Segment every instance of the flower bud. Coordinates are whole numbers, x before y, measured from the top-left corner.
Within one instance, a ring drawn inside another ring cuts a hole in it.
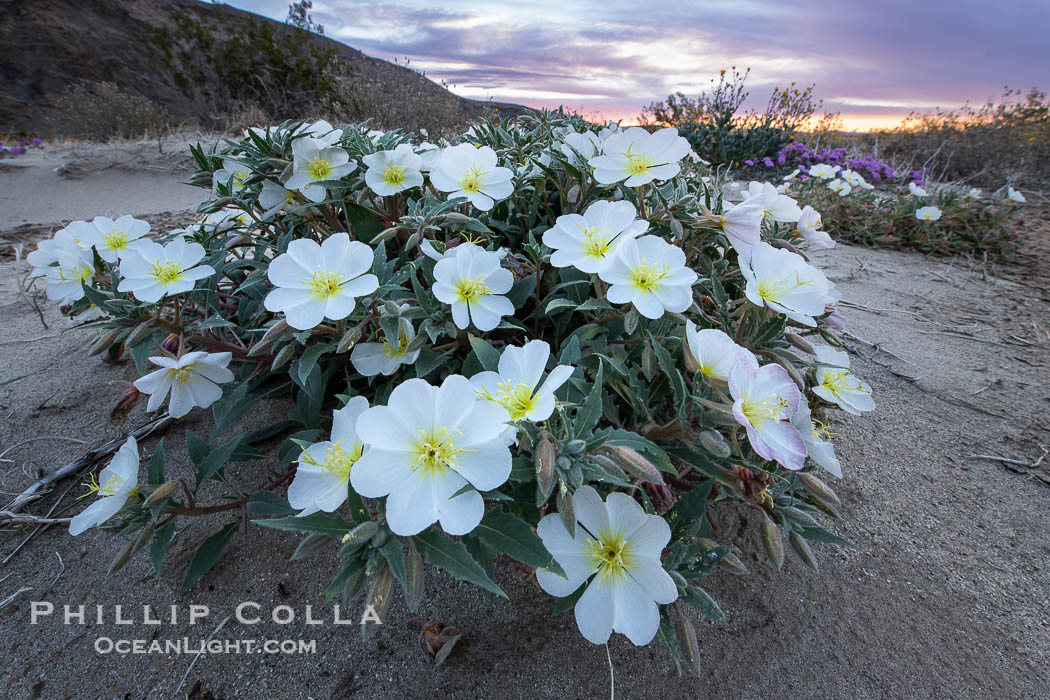
[[[343,536],[341,540],[344,544],[348,544],[363,545],[377,535],[379,531],[378,525],[373,521],[369,520],[356,526]]]
[[[280,319],[266,330],[260,339],[249,349],[247,356],[252,357],[256,355],[261,354],[271,347],[289,327],[285,319]]]
[[[143,507],[150,507],[159,504],[174,493],[178,487],[177,481],[167,481],[154,490],[144,502]]]
[[[800,535],[793,530],[789,535],[789,540],[794,550],[804,564],[815,570],[819,570],[815,556],[807,541]]]
[[[130,348],[142,341],[153,329],[152,320],[148,320],[136,326],[128,336],[125,341],[126,346]]]
[[[666,486],[662,484],[648,482],[643,482],[643,486],[649,497],[657,514],[662,515],[675,505],[676,499],[674,492]]]
[[[549,496],[553,488],[555,476],[555,452],[554,445],[547,431],[542,431],[540,438],[534,452],[534,457],[537,482],[544,499]]]
[[[358,324],[346,331],[342,337],[336,349],[336,353],[345,353],[351,350],[361,338],[363,331],[363,324]]]
[[[825,324],[832,328],[839,330],[845,330],[847,325],[844,317],[837,308],[825,309],[831,313],[823,319]]]
[[[592,454],[587,457],[591,462],[603,469],[617,478],[626,479],[627,475],[625,471],[618,466],[611,458],[601,454]]]
[[[406,601],[410,612],[415,612],[425,595],[425,569],[422,556],[416,551],[412,551],[406,558],[405,562],[406,576]]]
[[[731,454],[731,447],[719,432],[711,430],[705,430],[699,434],[699,441],[702,447],[709,452],[721,458],[728,458]]]
[[[741,576],[747,575],[748,571],[746,567],[737,555],[733,552],[728,552],[719,560],[719,564],[725,565],[734,575]],[[706,552],[720,545],[716,542],[708,538],[700,538],[698,541],[701,551]]]
[[[841,502],[833,490],[817,477],[809,473],[798,473],[797,476],[805,488],[818,499],[829,504],[839,506]]]
[[[709,313],[715,313],[718,311],[718,307],[714,300],[709,295],[705,295],[701,297],[701,304],[705,310]]]
[[[697,635],[694,626],[683,614],[679,613],[675,624],[675,633],[683,659],[690,673],[700,678],[701,672],[700,654]]]
[[[629,474],[641,480],[663,485],[664,481],[660,472],[650,461],[634,450],[623,446],[606,444],[601,447],[600,451],[612,459]]]
[[[179,348],[179,336],[174,333],[170,333],[160,344],[160,348],[172,354],[177,353]]]
[[[807,353],[812,354],[815,352],[814,348],[807,340],[795,333],[789,331],[785,333],[785,338],[795,347]]]
[[[122,424],[126,419],[131,409],[137,404],[141,397],[139,390],[132,386],[125,390],[114,406],[110,410],[109,415],[112,423],[118,426]]]
[[[394,580],[387,566],[374,576],[366,602],[366,609],[371,607],[380,620],[390,600]],[[367,640],[369,629],[368,624],[361,624],[362,640]]]
[[[131,559],[133,555],[147,543],[152,536],[153,532],[153,528],[145,528],[136,540],[130,542],[124,547],[111,564],[107,572],[107,576],[118,571]]]
[[[697,358],[693,354],[688,342],[684,342],[682,346],[685,364],[686,368],[690,375],[694,375],[700,369]]]
[[[108,349],[112,346],[117,339],[122,329],[118,328],[114,328],[106,332],[101,332],[99,337],[90,347],[88,351],[88,356],[92,356],[97,355]]]
[[[806,527],[816,527],[820,524],[808,513],[792,506],[787,506],[780,509],[780,512],[793,521],[798,523]]]
[[[571,537],[575,537],[576,527],[576,521],[573,504],[572,497],[563,482],[557,494],[556,505],[563,524]]]
[[[290,362],[294,355],[295,347],[294,343],[288,343],[276,355],[271,365],[271,371],[275,370]]]
[[[784,553],[783,544],[780,531],[772,519],[765,515],[761,528],[762,541],[767,553],[768,557],[778,570],[782,569],[784,558]]]

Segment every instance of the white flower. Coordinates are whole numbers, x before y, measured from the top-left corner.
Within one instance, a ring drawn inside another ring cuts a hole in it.
[[[205,249],[200,244],[179,238],[163,246],[151,240],[141,240],[137,246],[120,260],[119,270],[123,278],[118,285],[118,291],[131,292],[141,301],[153,303],[166,296],[171,296],[192,290],[196,281],[215,275],[215,269],[207,265],[197,265],[205,255]]]
[[[60,251],[69,248],[76,248],[89,251],[92,246],[84,240],[90,236],[94,228],[91,223],[84,221],[74,221],[64,228],[57,231],[51,239],[45,239],[38,243],[37,249],[29,253],[25,259],[36,268],[44,268],[57,262]]]
[[[816,326],[814,317],[824,314],[828,285],[827,279],[821,271],[805,262],[801,256],[784,249],[776,248],[766,243],[761,243],[753,248],[751,258],[741,262],[741,270],[746,282],[745,294],[749,300],[757,306],[766,306],[799,323],[809,326]]]
[[[232,207],[226,207],[216,212],[206,215],[200,225],[203,230],[219,233],[236,228],[250,225],[252,222],[251,216],[244,210]]]
[[[1026,199],[1021,192],[1009,186],[1007,188],[1007,198],[1012,201],[1019,203],[1025,203]]]
[[[82,230],[82,242],[88,246],[93,246],[103,260],[110,263],[114,263],[130,253],[139,243],[141,238],[149,232],[150,226],[148,222],[136,219],[129,215],[124,215],[115,220],[108,217],[96,216],[92,222],[91,226]]]
[[[610,265],[623,245],[646,231],[649,226],[648,222],[637,218],[637,212],[633,204],[624,200],[615,202],[600,200],[591,204],[582,214],[570,214],[559,216],[554,227],[543,233],[543,244],[556,250],[551,257],[551,264],[557,267],[575,267],[585,273],[598,273]]]
[[[602,155],[589,159],[589,165],[594,168],[594,179],[601,184],[611,184],[623,181],[627,187],[637,187],[658,180],[667,180],[676,176],[680,171],[679,161],[687,155],[691,149],[687,139],[678,135],[677,129],[671,128],[661,129],[652,134],[640,127],[631,127],[624,131],[614,132],[600,144]]]
[[[494,206],[495,202],[510,196],[514,188],[511,178],[513,174],[510,169],[497,166],[497,155],[488,145],[480,148],[468,143],[463,143],[443,149],[435,161],[430,175],[432,183],[437,190],[450,193],[450,197],[466,197],[475,208],[486,212]]]
[[[647,645],[655,637],[660,621],[658,604],[670,604],[678,598],[677,586],[661,565],[661,555],[671,536],[670,528],[662,517],[645,513],[637,502],[624,493],[610,493],[605,502],[591,486],[583,486],[575,491],[571,500],[576,521],[575,534],[571,535],[564,525],[562,516],[556,513],[545,516],[537,525],[537,532],[547,549],[566,573],[567,579],[543,569],[536,569],[537,581],[545,592],[557,597],[568,597],[589,580],[586,589],[575,606],[575,616],[580,633],[593,644],[605,644],[613,631],[624,634],[637,646]]]
[[[598,154],[601,145],[601,141],[596,133],[588,131],[581,133],[573,131],[564,135],[559,148],[568,160],[575,163],[582,157],[582,162],[586,163]]]
[[[264,180],[257,200],[260,207],[264,209],[265,211],[261,218],[268,219],[294,201],[294,193],[281,185],[270,180]]]
[[[793,470],[802,469],[807,455],[804,442],[797,428],[790,422],[790,418],[797,412],[801,397],[800,390],[784,368],[776,364],[770,364],[760,367],[752,353],[746,353],[731,369],[729,375],[729,389],[734,400],[733,413],[739,423],[745,427],[750,444],[757,454],[767,460],[775,460],[786,468]]]
[[[925,221],[935,221],[941,218],[942,214],[941,210],[935,206],[926,206],[918,209],[915,213],[916,220]]]
[[[27,260],[35,266],[30,276],[45,278],[45,291],[48,299],[64,304],[72,303],[84,297],[83,285],[90,283],[95,273],[91,252],[80,247],[67,238],[51,241],[52,245],[45,246],[46,241],[42,242],[37,250],[27,256]]]
[[[318,120],[310,125],[305,129],[304,133],[316,139],[321,141],[328,146],[334,146],[342,139],[342,130],[334,128],[329,122],[322,120]]]
[[[928,193],[925,189],[914,182],[909,182],[908,185],[909,192],[915,197],[920,198],[928,196]]]
[[[828,184],[828,188],[836,193],[840,196],[846,196],[852,192],[852,186],[848,183],[839,179],[834,179]]]
[[[217,192],[220,184],[229,187],[231,193],[236,193],[241,191],[244,187],[245,181],[253,175],[253,171],[245,164],[231,158],[226,158],[222,160],[223,168],[216,171],[213,175],[213,190]]]
[[[829,438],[830,434],[825,426],[812,419],[811,409],[806,399],[802,396],[797,413],[791,418],[791,422],[799,432],[805,445],[808,457],[813,460],[816,464],[835,476],[841,478],[842,474],[841,465],[835,454],[834,446]]]
[[[508,346],[503,352],[498,363],[498,372],[484,371],[473,376],[470,381],[480,397],[501,405],[514,421],[525,419],[535,422],[543,421],[549,418],[555,407],[554,392],[566,382],[575,369],[568,365],[558,365],[553,368],[545,380],[541,382],[550,354],[550,344],[541,340],[532,340],[523,347]]]
[[[149,357],[150,361],[161,368],[143,376],[133,384],[140,391],[150,395],[146,411],[153,412],[160,408],[170,391],[169,414],[174,418],[180,418],[188,413],[195,406],[206,408],[223,396],[220,384],[234,380],[234,374],[227,368],[232,356],[230,352],[214,353],[197,351],[188,353],[177,359],[163,356]]]
[[[393,389],[386,406],[375,406],[363,412],[356,424],[358,435],[367,448],[350,473],[350,484],[359,495],[371,498],[387,496],[386,515],[388,525],[395,534],[406,536],[417,534],[438,520],[445,533],[460,536],[471,531],[480,523],[484,510],[483,497],[474,489],[459,493],[468,484],[481,491],[489,491],[502,485],[511,473],[511,453],[503,436],[508,418],[506,411],[492,402],[479,399],[469,381],[460,375],[451,375],[437,388],[420,379],[409,379]]]
[[[720,225],[730,243],[740,256],[747,257],[750,253],[751,249],[761,241],[761,225],[765,215],[764,205],[761,201],[750,199],[728,209],[728,202],[723,202],[723,212],[719,220]]]
[[[264,299],[265,308],[273,312],[284,312],[289,325],[298,330],[313,329],[325,319],[342,320],[353,312],[357,298],[374,292],[378,287],[378,278],[367,271],[373,266],[374,254],[370,247],[358,241],[350,241],[347,232],[331,234],[321,245],[311,239],[297,239],[290,242],[286,252],[273,260],[268,269],[268,278],[275,287]]]
[[[834,247],[835,243],[831,238],[828,233],[819,230],[822,224],[821,214],[811,207],[808,204],[802,211],[797,223],[796,230],[807,242],[815,248],[822,249]]]
[[[350,399],[344,408],[333,411],[333,422],[330,440],[316,443],[304,450],[298,459],[296,473],[286,494],[291,508],[302,509],[296,516],[301,517],[320,511],[332,512],[347,500],[349,479],[352,467],[362,456],[365,447],[356,432],[356,421],[363,412],[368,409],[368,401],[363,397],[357,396]]]
[[[866,182],[861,174],[848,168],[841,171],[841,178],[854,187],[862,187]]]
[[[514,305],[504,294],[512,288],[514,279],[512,272],[501,267],[499,253],[484,250],[473,243],[462,243],[446,253],[434,268],[435,283],[432,290],[438,300],[451,305],[453,319],[457,328],[466,329],[472,323],[479,331],[489,331],[499,325],[502,316],[514,314]]]
[[[92,476],[92,482],[87,485],[90,493],[97,493],[99,498],[80,513],[70,520],[69,533],[75,537],[93,526],[101,525],[121,510],[137,488],[140,459],[136,440],[132,435],[119,449],[112,460],[99,474],[97,481]]]
[[[813,177],[818,177],[822,179],[830,179],[834,178],[841,168],[838,166],[833,166],[826,164],[815,164],[808,169],[808,174]]]
[[[817,362],[816,375],[816,385],[811,389],[815,394],[829,402],[836,404],[848,413],[859,416],[862,412],[873,410],[875,406],[870,387],[854,375],[849,373],[850,360],[847,352],[835,350],[827,346],[815,347],[815,354]]]
[[[792,182],[802,171],[797,168],[787,175],[783,177],[783,182]]]
[[[416,154],[420,156],[421,160],[420,171],[426,173],[431,171],[442,151],[441,147],[429,142],[423,141],[420,145],[415,147]]]
[[[367,167],[365,178],[366,183],[377,195],[388,196],[424,184],[421,170],[423,161],[421,157],[415,153],[411,145],[406,143],[398,146],[393,150],[378,152],[364,156],[362,160]]]
[[[748,187],[749,198],[743,203],[761,203],[765,217],[778,222],[796,222],[801,214],[801,210],[796,201],[790,197],[779,192],[771,183],[751,181]]]
[[[302,137],[293,141],[293,174],[285,184],[286,189],[297,190],[313,202],[319,202],[325,200],[326,192],[323,187],[314,183],[321,181],[338,180],[354,171],[357,165],[351,162],[346,151],[340,147],[327,145],[324,141],[309,137]]]
[[[977,199],[981,197],[982,192],[980,188],[973,187],[969,189],[967,193],[964,196],[965,199]]]
[[[380,374],[387,376],[394,374],[401,365],[411,365],[418,359],[420,348],[408,353],[408,347],[416,335],[412,322],[406,318],[398,318],[398,339],[382,337],[380,342],[369,342],[356,344],[351,354],[351,362],[355,370],[364,376],[374,376]]]
[[[623,246],[611,265],[599,272],[601,279],[611,285],[607,291],[607,300],[615,304],[632,303],[639,313],[650,319],[660,318],[666,311],[683,312],[691,306],[693,299],[691,287],[698,278],[698,274],[687,266],[684,251],[656,236],[647,235],[629,241]]]
[[[686,348],[696,363],[699,371],[709,378],[724,382],[728,381],[729,371],[742,355],[750,352],[737,344],[723,331],[716,329],[706,329],[698,330],[694,322],[688,321],[686,327]]]

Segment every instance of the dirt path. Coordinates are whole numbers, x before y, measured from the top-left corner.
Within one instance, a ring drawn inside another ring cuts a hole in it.
[[[1024,267],[983,268],[910,254],[843,247],[818,256],[846,299],[856,369],[874,387],[878,410],[835,429],[846,478],[835,486],[844,503],[844,520],[831,526],[860,545],[859,551],[821,547],[817,575],[791,557],[779,575],[759,557],[747,556],[748,578],[715,575],[708,588],[729,614],[728,627],[699,622],[705,677],[677,679],[658,646],[637,650],[619,636],[610,644],[619,697],[901,697],[1048,697],[1050,687],[1050,458],[1034,470],[969,456],[989,453],[1032,463],[1050,441],[1047,245],[1039,244]],[[0,569],[0,601],[30,586],[0,609],[0,631],[5,657],[0,682],[12,698],[171,697],[193,660],[192,656],[97,654],[93,647],[97,637],[204,640],[244,599],[261,603],[263,616],[275,605],[291,605],[298,615],[294,624],[241,626],[230,620],[215,639],[317,639],[316,654],[200,656],[186,678],[183,695],[196,684],[220,698],[369,698],[373,697],[584,698],[608,694],[606,651],[582,641],[570,616],[550,617],[552,600],[500,570],[498,580],[512,598],[508,605],[437,573],[430,573],[422,615],[463,627],[469,641],[436,673],[423,662],[398,595],[386,613],[383,629],[363,643],[355,626],[336,626],[322,596],[335,567],[321,558],[289,563],[297,538],[255,527],[235,539],[224,562],[182,599],[176,593],[182,572],[206,529],[202,522],[179,534],[159,580],[142,554],[110,579],[104,574],[122,542],[95,529],[75,539],[55,527],[37,537]],[[0,276],[0,453],[34,437],[61,436],[97,444],[113,434],[104,417],[134,370],[83,356],[87,332],[61,332],[66,323],[46,307],[47,330],[13,291],[23,265],[4,263]],[[53,468],[81,454],[88,445],[48,438],[11,449],[0,463],[0,490],[9,495],[23,489],[37,470]],[[107,606],[105,625],[64,625],[57,614],[30,626],[30,601]],[[179,624],[142,625],[141,605],[165,611],[177,602],[181,609]],[[169,469],[190,473],[179,429],[166,440]],[[256,484],[270,463],[239,464],[235,479]],[[210,605],[210,615],[193,627],[185,623],[187,604]],[[112,624],[112,605],[123,604],[138,621],[126,627]],[[21,530],[1,536],[0,560],[26,537]],[[745,528],[757,553],[756,523],[726,518],[724,526]],[[76,513],[75,488],[61,502],[58,512]],[[185,424],[202,433],[209,428],[198,411]],[[45,513],[70,483],[30,511]],[[304,624],[306,604],[325,624]],[[286,410],[271,404],[259,424]],[[138,407],[128,424],[144,420]]]

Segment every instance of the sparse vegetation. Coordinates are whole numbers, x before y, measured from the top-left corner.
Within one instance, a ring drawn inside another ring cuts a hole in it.
[[[52,119],[53,126],[62,134],[98,141],[160,135],[174,127],[174,119],[168,110],[143,96],[131,93],[111,82],[81,82],[71,86],[57,99]]]

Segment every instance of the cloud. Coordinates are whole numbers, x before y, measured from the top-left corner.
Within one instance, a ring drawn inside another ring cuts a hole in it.
[[[440,8],[419,0],[376,3],[359,0],[315,0],[313,14],[330,36],[382,59],[409,57],[412,66],[451,84],[464,96],[519,102],[538,107],[562,104],[615,117],[636,116],[644,105],[677,91],[697,95],[724,66],[752,67],[750,105],[761,107],[773,85],[813,84],[831,108],[869,120],[880,114],[899,116],[935,105],[950,107],[997,96],[1005,83],[1022,87],[1044,80],[1050,54],[1044,32],[1050,24],[1050,4],[1036,0],[1021,0],[1005,5],[975,0],[884,0],[878,3],[854,3],[826,0],[660,3],[536,0],[530,4],[445,1]],[[283,20],[288,3],[238,1],[232,4]]]

